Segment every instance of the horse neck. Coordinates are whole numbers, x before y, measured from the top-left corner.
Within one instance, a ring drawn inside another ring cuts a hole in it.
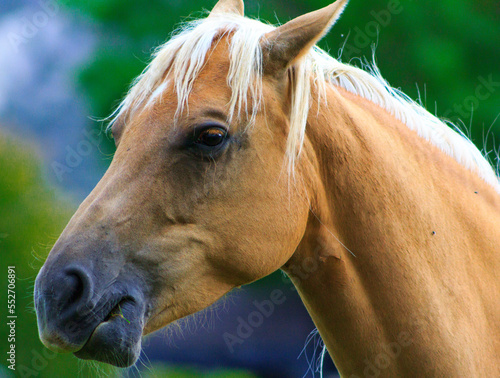
[[[484,260],[493,267],[500,268],[496,246],[500,244],[500,200],[492,188],[373,103],[340,89],[328,91],[328,106],[322,106],[318,113],[311,107],[304,156],[304,172],[309,172],[311,209],[310,220],[303,239],[294,255],[284,268],[294,282],[340,372],[344,374],[362,373],[369,376],[377,371],[385,376],[404,376],[422,372],[437,376],[462,376],[497,369],[492,364],[498,365],[498,341],[485,342],[480,340],[493,340],[486,324],[498,317],[498,305],[482,302],[477,295],[478,290],[500,289],[492,269],[485,268]],[[493,238],[487,242],[477,237],[475,232],[485,232]],[[472,197],[478,200],[474,207],[468,205]],[[475,283],[476,277],[483,277],[483,283]],[[471,328],[471,319],[475,319],[475,329]]]

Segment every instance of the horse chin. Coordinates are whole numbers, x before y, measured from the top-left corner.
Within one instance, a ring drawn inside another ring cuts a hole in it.
[[[94,330],[82,349],[73,353],[76,357],[86,360],[95,360],[123,368],[133,365],[139,357],[141,350],[141,341],[144,323],[144,313],[132,302],[122,302],[109,314],[107,319],[100,323]]]

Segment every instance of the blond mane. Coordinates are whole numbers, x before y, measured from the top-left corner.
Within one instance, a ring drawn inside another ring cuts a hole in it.
[[[231,15],[223,15],[192,21],[180,28],[169,41],[157,49],[151,62],[136,80],[125,98],[113,114],[111,124],[119,117],[128,118],[137,111],[154,103],[161,95],[165,86],[165,72],[172,71],[178,100],[177,117],[188,108],[188,100],[194,81],[203,67],[209,51],[222,35],[230,35],[230,66],[227,81],[233,93],[228,107],[229,121],[243,110],[252,123],[261,106],[262,92],[262,53],[260,41],[263,35],[276,27],[246,17]],[[292,102],[290,118],[290,128],[287,144],[287,157],[292,171],[303,144],[311,99],[311,81],[315,85],[322,101],[326,101],[326,85],[333,84],[365,98],[385,109],[413,130],[464,166],[477,174],[500,193],[500,180],[490,164],[473,143],[400,91],[391,87],[382,77],[375,66],[369,73],[361,69],[338,61],[315,45],[308,54],[295,64],[292,72]]]

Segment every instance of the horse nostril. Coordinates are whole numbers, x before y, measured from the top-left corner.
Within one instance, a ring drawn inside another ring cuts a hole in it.
[[[58,300],[61,311],[70,309],[79,311],[85,311],[85,307],[89,307],[87,310],[92,310],[89,305],[93,291],[93,284],[89,274],[83,267],[71,267],[65,270],[64,275],[60,283],[55,285],[56,289],[60,294]]]
[[[71,273],[66,276],[63,281],[62,286],[67,289],[66,296],[66,303],[68,306],[77,301],[81,298],[83,293],[84,287],[83,283],[80,277],[76,273]]]

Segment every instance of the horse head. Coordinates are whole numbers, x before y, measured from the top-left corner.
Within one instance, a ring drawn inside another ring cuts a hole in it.
[[[298,124],[306,122],[299,114],[291,115],[295,99],[291,87],[299,82],[307,86],[293,64],[305,56],[339,16],[346,3],[342,0],[320,10],[300,17],[276,28],[243,17],[243,3],[238,0],[221,0],[206,19],[195,22],[160,49],[153,61],[131,90],[116,113],[111,126],[117,150],[109,168],[95,188],[80,206],[54,246],[36,279],[35,302],[41,341],[52,350],[74,353],[77,357],[102,361],[123,367],[133,364],[139,356],[142,337],[176,320],[206,308],[232,289],[270,274],[283,266],[292,256],[307,229],[314,195],[315,156]]]

